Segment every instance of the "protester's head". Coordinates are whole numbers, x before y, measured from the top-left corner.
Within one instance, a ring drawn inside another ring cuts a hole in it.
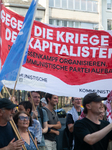
[[[52,106],[56,106],[58,102],[58,96],[50,94],[51,93],[47,93],[45,96],[45,98],[48,104],[51,104]]]
[[[12,99],[13,103],[17,105],[18,105],[17,97],[15,96],[13,96]]]
[[[44,97],[40,100],[41,102],[42,107],[45,107],[47,104],[45,97]]]
[[[1,119],[5,121],[3,122],[7,122],[11,120],[14,113],[15,113],[14,108],[18,105],[13,104],[10,100],[5,98],[1,98],[0,101],[0,121]]]
[[[106,110],[107,108],[105,104],[103,104],[102,107],[102,111],[100,115],[99,116],[99,120],[104,120],[106,118],[104,118],[106,115]]]
[[[13,117],[15,124],[16,124],[18,128],[26,128],[26,129],[30,126],[32,125],[32,121],[31,117],[28,113],[24,112],[20,112],[22,111],[18,112],[13,116],[15,117]]]
[[[38,91],[31,91],[31,96],[29,92],[28,94],[28,98],[31,103],[32,103],[32,98],[35,106],[39,106],[40,100],[40,92]]]
[[[19,103],[18,110],[20,111],[24,111],[28,113],[29,114],[31,114],[32,110],[32,105],[30,101],[23,101]]]
[[[82,98],[74,97],[72,97],[72,105],[76,108],[77,107],[81,107],[82,102]]]
[[[107,99],[107,97],[101,97],[98,95],[96,94],[98,93],[90,93],[86,95],[83,100],[84,113],[87,114],[89,110],[93,111],[93,113],[99,113],[100,114],[102,110],[102,104],[103,106],[102,101]]]

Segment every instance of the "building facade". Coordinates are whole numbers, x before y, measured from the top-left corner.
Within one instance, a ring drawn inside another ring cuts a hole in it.
[[[112,30],[112,0],[102,0],[102,22],[104,30]]]
[[[32,0],[2,0],[5,6],[6,7],[11,10],[17,13],[22,16],[25,16],[26,15],[26,11],[27,12]],[[45,8],[38,4],[37,10],[35,18],[35,20],[44,22],[44,20],[41,20],[44,18],[45,14]]]
[[[39,0],[38,7],[36,14],[35,20],[40,21],[44,23],[51,24],[56,26],[60,26],[78,28],[97,29],[107,30],[111,30],[112,26],[112,0]],[[32,0],[3,0],[5,6],[13,11],[23,16],[25,16],[26,13],[29,7]]]
[[[79,28],[84,28],[93,29],[98,28],[98,20],[99,16],[98,9],[98,3],[97,1],[79,0],[49,0],[49,23],[51,24],[63,26]]]

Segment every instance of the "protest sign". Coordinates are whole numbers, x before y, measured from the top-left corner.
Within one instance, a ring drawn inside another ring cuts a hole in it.
[[[25,90],[29,91],[32,90],[38,90],[55,94],[61,96],[75,96],[82,97],[89,92],[96,92],[100,95],[105,96],[112,90],[111,82],[112,82],[112,42],[111,32],[83,29],[63,27],[56,27],[49,25],[44,24],[40,22],[34,21],[31,34],[27,59],[25,64],[22,67],[16,89]],[[12,45],[16,38],[18,33],[20,30],[22,25],[23,17],[11,11],[4,7],[3,8],[1,13],[2,15],[2,27],[3,25],[2,34],[2,47],[1,60],[3,65]],[[14,81],[8,81],[4,80],[3,83],[8,87],[13,88]]]

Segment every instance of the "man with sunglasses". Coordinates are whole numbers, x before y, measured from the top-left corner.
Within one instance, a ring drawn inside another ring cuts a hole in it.
[[[44,135],[45,139],[45,143],[47,148],[47,150],[57,150],[56,145],[56,136],[60,134],[59,133],[58,129],[62,128],[61,127],[61,124],[59,120],[58,121],[58,116],[56,114],[54,110],[54,107],[57,105],[58,101],[58,96],[47,93],[45,97],[47,102],[47,105],[43,108],[47,111],[48,119],[49,119],[48,124],[48,132]]]
[[[22,146],[24,143],[22,139],[21,140],[17,140],[17,138],[15,134],[9,121],[11,120],[14,113],[15,113],[14,111],[14,107],[15,109],[16,105],[12,103],[9,99],[3,98],[1,99],[0,100],[0,150],[22,150]]]

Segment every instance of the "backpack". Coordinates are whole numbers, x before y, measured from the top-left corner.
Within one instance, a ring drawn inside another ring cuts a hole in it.
[[[70,150],[69,137],[69,132],[67,127],[66,127],[63,132],[62,144],[62,148],[64,148],[61,150]]]

